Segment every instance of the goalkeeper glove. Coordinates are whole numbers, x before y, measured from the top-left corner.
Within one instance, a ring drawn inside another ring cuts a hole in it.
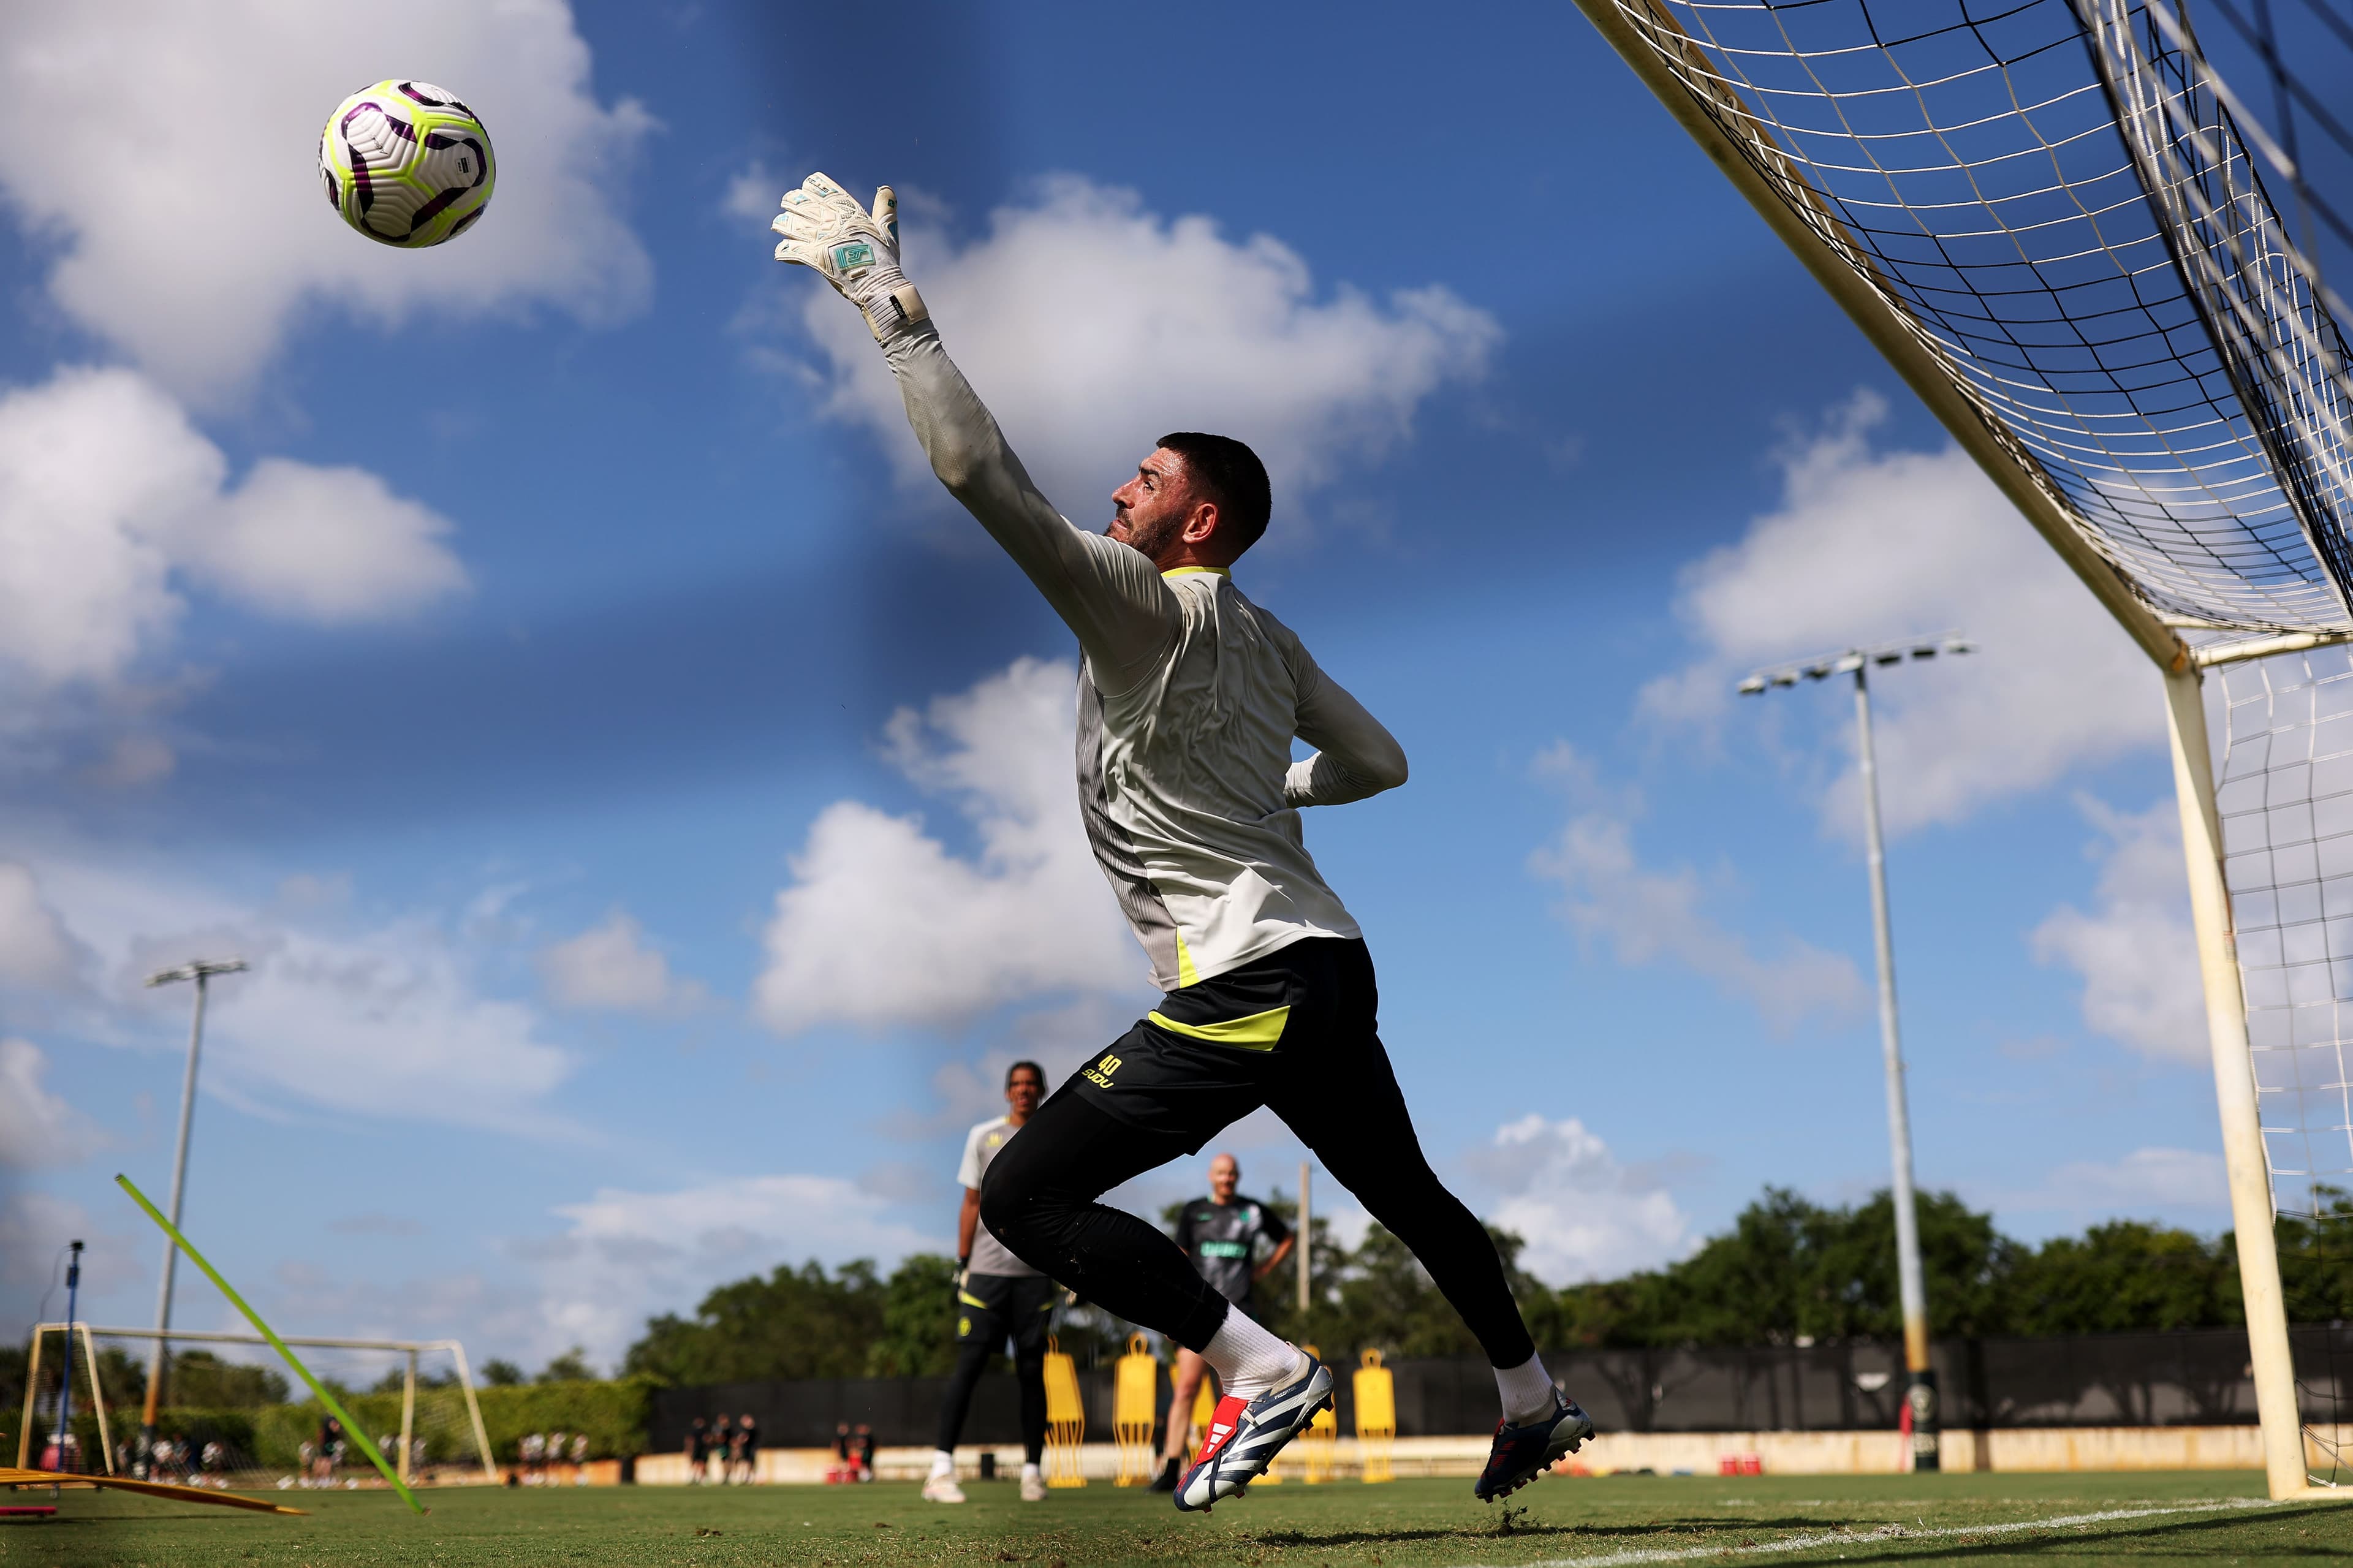
[[[900,269],[896,196],[890,185],[879,187],[871,215],[823,173],[816,173],[781,199],[783,210],[770,226],[782,237],[775,251],[776,260],[812,268],[861,310],[877,342],[886,342],[902,329],[929,319],[920,295]]]

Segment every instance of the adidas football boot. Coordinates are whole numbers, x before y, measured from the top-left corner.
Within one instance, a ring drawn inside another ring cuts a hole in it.
[[[1262,1473],[1282,1447],[1311,1423],[1316,1412],[1332,1405],[1334,1380],[1328,1369],[1310,1356],[1305,1373],[1245,1405],[1239,1397],[1223,1397],[1215,1410],[1206,1442],[1176,1489],[1175,1503],[1181,1511],[1208,1510],[1218,1501],[1240,1492]]]
[[[1531,1481],[1564,1456],[1575,1452],[1595,1431],[1593,1424],[1580,1407],[1555,1390],[1556,1410],[1548,1416],[1520,1425],[1499,1421],[1487,1465],[1474,1486],[1474,1495],[1482,1502],[1506,1496]]]

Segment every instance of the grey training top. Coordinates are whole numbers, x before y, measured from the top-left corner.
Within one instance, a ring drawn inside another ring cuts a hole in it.
[[[976,1193],[980,1188],[986,1169],[1007,1142],[1019,1131],[1007,1117],[999,1117],[975,1126],[969,1132],[958,1173],[958,1183]],[[988,1276],[1033,1277],[1039,1273],[1010,1252],[988,1229],[985,1222],[976,1222],[968,1267],[972,1274]]]
[[[1083,657],[1078,700],[1077,767],[1082,812],[1093,851],[1166,991],[1220,974],[1306,937],[1361,935],[1346,909],[1322,879],[1303,844],[1299,808],[1361,799],[1405,782],[1408,763],[1398,742],[1352,696],[1323,672],[1292,631],[1244,595],[1223,569],[1191,568],[1163,574],[1142,552],[1068,522],[1039,492],[928,322],[893,335],[886,350],[911,421],[939,478],[1013,558],[1078,637]],[[1297,763],[1290,756],[1294,735],[1320,750]]]

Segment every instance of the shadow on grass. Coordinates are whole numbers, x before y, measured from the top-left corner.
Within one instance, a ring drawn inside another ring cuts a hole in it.
[[[1873,1552],[1841,1552],[1840,1561],[1858,1565],[1921,1561],[1927,1555],[1941,1561],[1986,1561],[2105,1552],[2123,1542],[2144,1541],[2194,1545],[2198,1537],[2254,1522],[2353,1517],[2343,1505],[2322,1505],[2312,1508],[2274,1510],[2248,1510],[2223,1517],[2117,1524],[2112,1528],[2094,1526],[2055,1528],[2042,1536],[2021,1534],[1973,1543],[1963,1536],[1946,1535],[1907,1542],[1903,1537],[1880,1537],[1858,1531],[1851,1544],[1880,1548]],[[2253,1552],[2265,1561],[2353,1562],[2353,1539],[2342,1546],[2265,1542]],[[2209,1551],[2170,1552],[2205,1562],[2223,1553],[2236,1559],[2252,1554],[2242,1542],[2222,1542]],[[1832,1542],[1808,1550],[1827,1551],[1846,1543]]]
[[[1750,1531],[1777,1529],[1820,1531],[1836,1527],[1836,1521],[1812,1517],[1773,1519],[1714,1516],[1703,1519],[1668,1519],[1625,1524],[1516,1522],[1506,1534],[1493,1522],[1450,1528],[1314,1531],[1293,1529],[1250,1532],[1245,1538],[1258,1545],[1282,1547],[1326,1547],[1440,1541],[1488,1542],[1551,1537],[1645,1537],[1681,1531]]]

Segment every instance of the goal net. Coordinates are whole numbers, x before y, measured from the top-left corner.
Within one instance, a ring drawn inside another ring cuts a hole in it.
[[[2353,408],[2341,298],[2323,269],[2353,236],[2311,171],[2353,167],[2341,94],[2306,89],[2291,60],[2331,81],[2353,67],[2353,26],[2326,0],[2306,6],[2319,29],[2290,53],[2270,5],[2202,0],[2200,26],[2221,17],[2268,92],[2268,126],[2231,87],[2179,0],[1578,0],[1597,27],[2163,672],[2173,742],[2269,1480],[2275,1498],[2302,1492],[2312,1451],[2298,1428],[2299,1389],[2339,1420],[2337,1368],[2292,1363],[2281,1249],[2343,1246],[2353,1146],[2346,1107],[2353,1016]],[[2218,790],[2200,679],[2221,669],[2228,714]]]
[[[290,1337],[286,1342],[363,1430],[331,1428],[329,1414],[259,1335],[172,1331],[153,1406],[153,1447],[142,1453],[150,1363],[159,1337],[154,1331],[72,1325],[44,1323],[30,1337],[26,1401],[17,1426],[17,1464],[90,1473],[136,1474],[165,1482],[231,1489],[381,1486],[383,1479],[360,1446],[371,1442],[403,1479],[412,1485],[492,1483],[499,1479],[465,1354],[459,1342],[399,1342]]]

